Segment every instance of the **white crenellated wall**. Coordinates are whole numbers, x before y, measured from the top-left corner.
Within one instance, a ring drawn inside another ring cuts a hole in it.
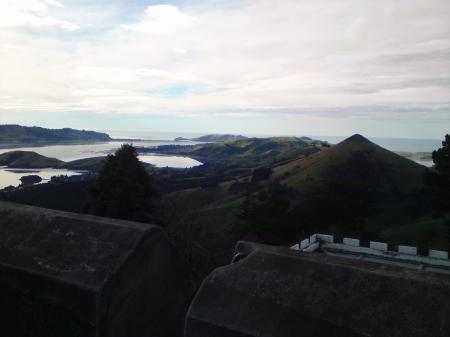
[[[412,246],[399,245],[398,248],[398,252],[404,254],[417,255],[417,248]]]
[[[343,238],[343,243],[346,245],[357,247],[361,246],[360,245],[360,241],[359,239],[347,238]]]
[[[444,251],[434,250],[429,250],[429,257],[437,258],[442,259],[448,259],[448,252]]]
[[[334,236],[330,235],[321,234],[317,234],[317,238],[321,241],[332,243],[334,242]]]
[[[317,250],[321,247],[342,250],[354,253],[364,254],[388,258],[411,261],[450,267],[450,261],[448,257],[448,252],[437,250],[429,250],[428,256],[423,256],[417,255],[417,247],[403,245],[399,245],[397,251],[388,251],[388,244],[383,242],[373,241],[369,241],[369,247],[364,247],[360,246],[360,240],[352,238],[343,238],[342,243],[334,242],[334,236],[323,234],[314,234],[290,248],[307,252],[313,252]]]
[[[387,243],[380,242],[374,241],[370,241],[369,246],[370,248],[375,250],[386,251],[388,250],[388,246]]]

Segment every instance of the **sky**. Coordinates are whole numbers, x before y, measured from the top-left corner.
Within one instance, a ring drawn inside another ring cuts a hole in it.
[[[441,138],[450,131],[450,0],[279,0],[184,0],[164,2],[145,0],[0,0],[0,123],[109,130],[306,135],[347,135],[359,133],[369,136],[409,138]]]

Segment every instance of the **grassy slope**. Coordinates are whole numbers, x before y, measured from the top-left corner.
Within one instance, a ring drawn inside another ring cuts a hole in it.
[[[371,142],[359,135],[355,135],[331,148],[324,150],[309,157],[297,160],[275,169],[275,176],[287,185],[295,189],[306,193],[310,190],[322,189],[328,181],[333,181],[364,184],[371,190],[378,194],[374,207],[380,211],[365,220],[364,230],[373,237],[388,227],[409,223],[413,221],[415,216],[411,209],[413,201],[412,193],[419,191],[423,184],[423,173],[426,169],[425,167],[385,149]]]
[[[282,161],[294,159],[318,151],[323,147],[320,144],[293,137],[273,137],[271,138],[251,138],[240,140],[216,143],[211,143],[199,145],[191,147],[179,146],[175,148],[171,147],[161,147],[159,152],[189,156],[204,162],[215,163],[219,163],[231,167],[253,167],[276,164]]]
[[[34,152],[24,151],[12,151],[0,155],[0,166],[7,166],[13,168],[56,168],[60,167],[65,163],[55,158],[49,158],[38,154]]]
[[[372,183],[383,189],[388,189],[396,187],[403,192],[409,192],[414,189],[422,186],[422,175],[425,167],[402,157],[379,146],[358,135],[355,135],[333,147],[314,154],[308,157],[297,160],[276,168],[274,174],[289,186],[300,189],[320,185],[324,180],[335,179],[350,181],[363,181],[369,179],[373,179]]]
[[[98,171],[101,167],[106,157],[102,156],[104,157],[97,157],[80,159],[65,163],[63,166],[68,169],[75,170],[85,170]]]

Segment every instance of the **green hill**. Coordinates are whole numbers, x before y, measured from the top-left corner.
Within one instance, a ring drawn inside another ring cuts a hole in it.
[[[334,146],[312,155],[286,164],[275,169],[275,176],[290,187],[302,189],[309,187],[317,187],[325,181],[338,181],[344,183],[364,183],[381,191],[389,191],[393,189],[406,193],[422,186],[422,177],[425,167],[381,147],[373,143],[361,135],[356,134]]]
[[[6,166],[12,168],[57,168],[61,167],[65,163],[55,158],[49,158],[41,155],[34,152],[28,151],[10,151],[12,152],[7,152],[0,155],[0,166]]]
[[[337,145],[308,157],[300,159],[274,169],[274,178],[284,185],[298,192],[300,196],[293,201],[294,213],[303,217],[303,222],[309,222],[308,227],[321,226],[323,230],[332,231],[336,234],[351,234],[376,238],[380,232],[392,227],[414,222],[428,211],[428,204],[422,191],[425,167],[385,149],[377,145],[360,135],[353,135]]]
[[[98,142],[109,141],[112,139],[106,134],[93,131],[77,130],[69,128],[57,129],[50,129],[38,127],[28,127],[17,125],[0,125],[0,144],[6,145],[41,144],[67,143],[86,142]]]
[[[189,146],[161,146],[156,149],[150,149],[150,151],[159,153],[188,156],[198,160],[204,163],[215,164],[219,164],[223,166],[232,167],[254,168],[260,166],[270,166],[284,161],[306,156],[319,151],[323,148],[323,143],[292,137],[273,137],[271,138],[252,138],[230,141]]]

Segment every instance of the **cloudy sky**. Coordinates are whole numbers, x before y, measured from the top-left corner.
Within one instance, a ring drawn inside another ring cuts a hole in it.
[[[357,132],[372,136],[427,138],[442,138],[445,132],[450,132],[450,1],[446,0],[211,0],[183,0],[162,2],[145,0],[0,0],[0,123],[115,130],[210,132],[235,132],[251,134],[344,135]]]

